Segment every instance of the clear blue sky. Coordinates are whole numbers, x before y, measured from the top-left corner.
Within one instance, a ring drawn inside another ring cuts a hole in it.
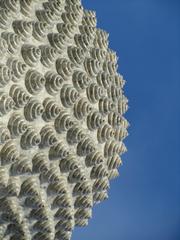
[[[119,70],[127,81],[126,92],[130,102],[130,108],[127,117],[131,124],[130,135],[126,141],[128,149],[128,153],[123,156],[124,165],[120,168],[120,178],[111,182],[110,196],[108,200],[96,206],[93,210],[93,217],[86,228],[76,228],[73,235],[73,240],[180,240],[180,0],[82,0],[83,6],[88,9],[92,9],[96,11],[98,20],[98,26],[104,29],[110,33],[110,47],[116,51],[119,57]]]

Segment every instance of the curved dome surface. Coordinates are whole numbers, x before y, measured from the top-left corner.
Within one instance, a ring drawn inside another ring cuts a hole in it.
[[[96,16],[95,12],[83,9],[80,0],[0,0],[0,8],[0,112],[0,239],[7,240],[70,240],[74,226],[86,226],[91,215],[93,205],[106,199],[108,195],[109,181],[118,176],[118,168],[121,164],[121,156],[126,150],[123,140],[128,134],[127,130],[129,123],[123,116],[128,108],[128,101],[124,94],[123,88],[126,80],[117,72],[118,65],[116,53],[108,47],[108,33],[96,27]]]

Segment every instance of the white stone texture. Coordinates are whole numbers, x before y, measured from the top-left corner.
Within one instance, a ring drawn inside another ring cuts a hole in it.
[[[108,48],[108,34],[103,30],[96,28],[96,17],[95,12],[83,9],[80,0],[50,0],[46,2],[42,0],[0,0],[0,239],[7,240],[70,240],[74,226],[86,226],[91,215],[93,205],[102,201],[108,197],[109,180],[119,175],[117,169],[121,163],[120,155],[127,150],[122,140],[128,135],[127,129],[129,124],[123,115],[128,110],[128,101],[123,92],[124,81],[122,75],[117,73],[117,58],[116,53]]]

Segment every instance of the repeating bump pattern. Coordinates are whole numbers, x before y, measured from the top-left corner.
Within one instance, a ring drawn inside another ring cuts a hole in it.
[[[108,198],[109,180],[118,176],[118,167],[122,164],[120,156],[127,151],[123,141],[128,134],[127,130],[129,123],[123,116],[128,108],[128,101],[124,94],[123,88],[126,80],[117,72],[117,63],[118,59],[115,52],[108,48],[108,33],[96,27],[96,16],[95,12],[83,9],[80,0],[0,0],[0,139],[0,239],[7,240],[69,240],[75,226],[86,226],[92,215],[92,206]]]

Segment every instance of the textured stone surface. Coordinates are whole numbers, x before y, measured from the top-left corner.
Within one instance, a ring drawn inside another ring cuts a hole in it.
[[[123,92],[124,81],[122,76],[117,73],[117,57],[114,51],[108,49],[108,34],[103,30],[96,28],[96,17],[95,12],[83,9],[80,0],[50,0],[46,2],[41,0],[0,0],[0,143],[0,239],[7,240],[51,240],[55,239],[70,240],[74,226],[86,226],[91,215],[93,205],[102,201],[108,197],[109,180],[119,175],[117,169],[121,163],[120,155],[127,150],[122,140],[127,136],[128,121],[122,116],[127,110],[128,101]]]

